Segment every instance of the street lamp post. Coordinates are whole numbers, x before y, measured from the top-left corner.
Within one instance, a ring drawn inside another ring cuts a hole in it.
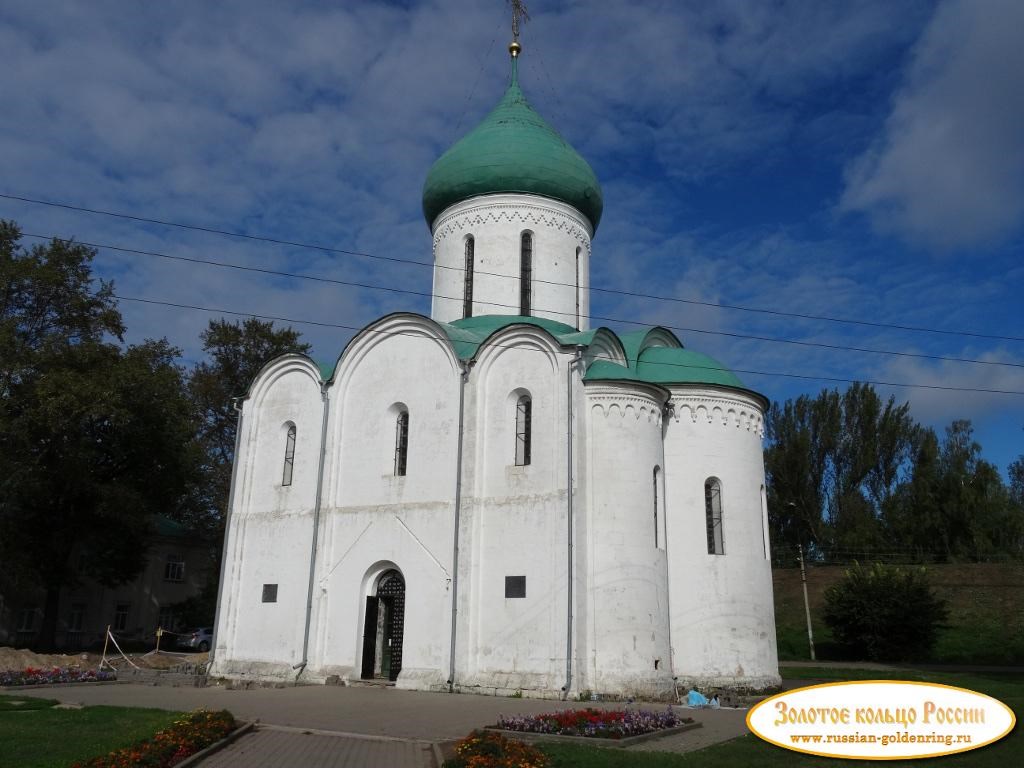
[[[798,561],[800,566],[803,596],[805,611],[808,640],[811,660],[815,661],[816,657],[813,638],[813,634],[808,595],[807,586],[805,564],[802,544],[798,543]],[[797,508],[795,503],[790,502],[786,505],[792,508],[794,513],[796,513]]]

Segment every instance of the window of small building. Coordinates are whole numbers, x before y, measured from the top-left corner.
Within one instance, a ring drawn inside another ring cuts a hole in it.
[[[530,316],[532,303],[532,273],[533,251],[533,236],[531,232],[523,232],[521,236],[520,311],[520,316]]]
[[[291,486],[293,477],[296,437],[296,427],[294,424],[289,426],[286,437],[282,482],[282,486]]]
[[[84,617],[86,606],[84,603],[73,603],[71,606],[68,621],[68,632],[81,632],[83,627]]]
[[[263,584],[262,591],[262,603],[277,603],[278,584]]]
[[[157,627],[166,630],[173,630],[175,625],[175,613],[173,608],[169,606],[161,606],[158,613]]]
[[[505,598],[526,598],[526,578],[524,574],[517,576],[505,576]]]
[[[181,555],[169,554],[165,564],[164,581],[171,582],[184,582],[185,563]]]
[[[516,418],[515,466],[528,466],[531,462],[532,424],[532,401],[529,395],[523,395],[517,400]]]
[[[34,629],[35,617],[37,612],[37,608],[35,606],[22,608],[18,613],[17,632],[30,632]]]
[[[129,615],[131,604],[127,602],[120,602],[116,604],[114,619],[112,623],[112,629],[116,631],[122,631],[127,628]]]
[[[409,414],[407,410],[403,410],[398,413],[396,421],[395,456],[394,457],[394,476],[406,476],[407,472],[407,464],[409,433]]]
[[[705,499],[706,521],[708,554],[719,555],[724,554],[723,524],[723,516],[721,494],[721,482],[715,478],[709,478],[705,483]]]
[[[468,236],[465,241],[464,268],[464,289],[463,318],[472,318],[473,294],[474,264],[475,250],[475,240],[473,236]]]

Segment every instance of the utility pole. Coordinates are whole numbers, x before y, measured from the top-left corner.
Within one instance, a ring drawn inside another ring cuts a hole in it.
[[[804,602],[806,618],[807,630],[810,652],[810,660],[816,661],[812,627],[807,588],[805,565],[803,553],[802,544],[798,544],[799,562],[800,567]]]

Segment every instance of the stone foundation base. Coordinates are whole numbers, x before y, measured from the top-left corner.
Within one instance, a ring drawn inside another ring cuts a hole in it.
[[[685,695],[692,687],[705,694],[709,691],[720,690],[727,690],[737,693],[758,693],[778,689],[781,685],[781,678],[778,674],[758,676],[741,676],[689,675],[679,674],[676,684],[681,696]]]
[[[300,670],[292,668],[291,664],[284,662],[271,662],[229,659],[222,659],[216,657],[208,672],[208,676],[212,678],[223,678],[241,682],[250,681],[268,683],[289,683],[294,684],[299,675]]]
[[[447,690],[446,676],[439,669],[421,668],[402,668],[395,685],[396,689],[407,690],[425,690],[430,691]]]

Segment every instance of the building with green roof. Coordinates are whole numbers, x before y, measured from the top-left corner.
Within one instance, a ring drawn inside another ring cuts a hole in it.
[[[593,168],[530,105],[516,76],[520,45],[514,42],[509,84],[494,109],[432,165],[423,188],[423,209],[434,245],[433,299],[430,316],[394,312],[360,330],[331,365],[289,354],[266,365],[243,400],[212,673],[245,679],[391,681],[401,688],[566,698],[591,693],[672,700],[690,685],[762,689],[779,684],[761,441],[766,401],[719,361],[688,348],[669,327],[621,331],[590,324],[590,258],[604,205]]]

